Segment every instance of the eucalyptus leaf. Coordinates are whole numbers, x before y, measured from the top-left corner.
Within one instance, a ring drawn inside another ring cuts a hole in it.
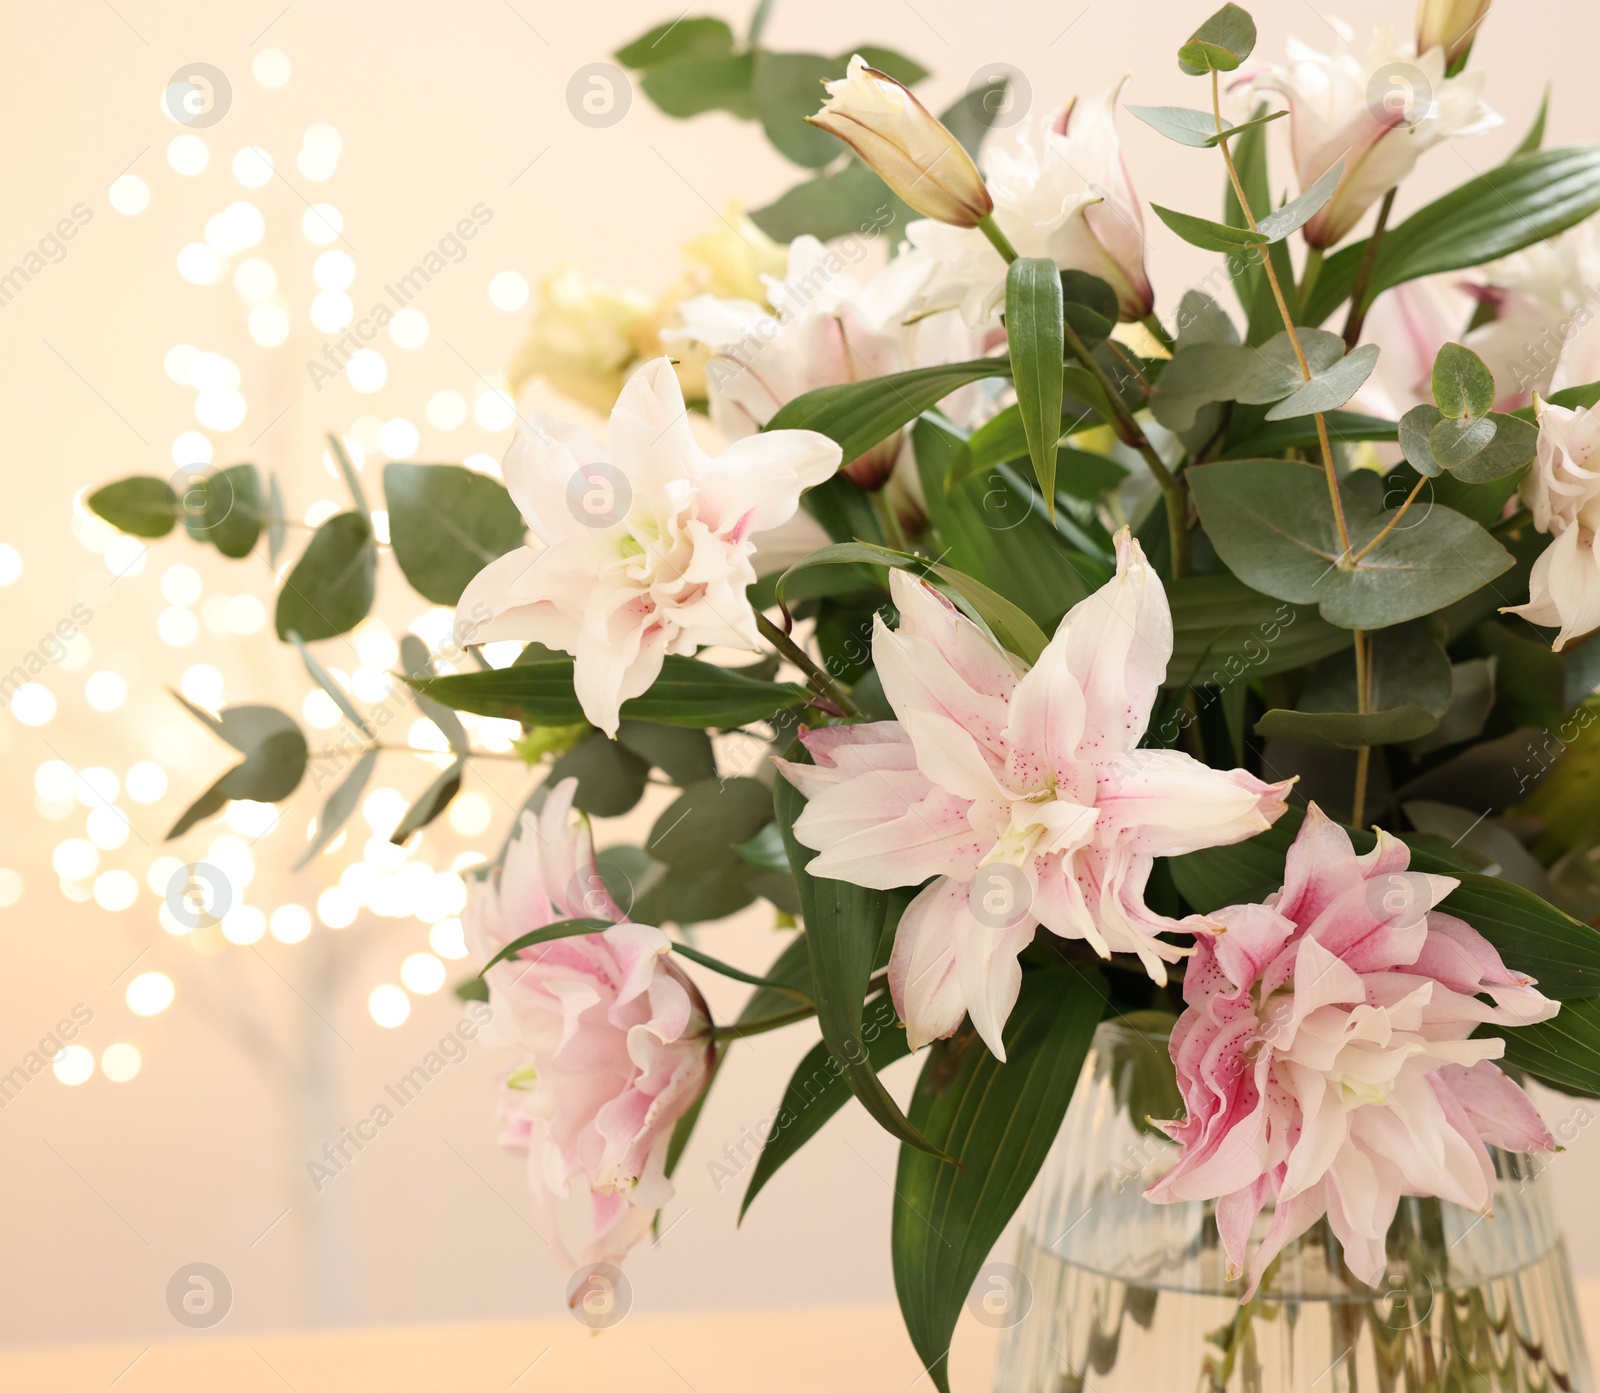
[[[741,119],[753,119],[758,115],[753,87],[754,59],[751,53],[708,53],[689,54],[646,68],[640,81],[640,88],[665,115],[683,119],[714,110],[724,110]]]
[[[619,725],[618,742],[649,765],[659,769],[680,788],[717,775],[717,768],[711,740],[705,731],[644,721],[624,720]]]
[[[90,510],[124,533],[147,538],[163,537],[173,530],[180,512],[179,497],[166,480],[152,476],[133,476],[101,487],[87,496],[86,503]]]
[[[656,26],[613,53],[618,62],[631,69],[648,69],[689,56],[713,56],[732,52],[735,45],[733,32],[724,20],[712,17],[682,17]]]
[[[1378,344],[1364,344],[1324,370],[1318,371],[1314,377],[1266,412],[1266,419],[1272,421],[1326,412],[1342,406],[1359,390],[1376,365],[1380,350]]]
[[[1467,484],[1482,484],[1496,482],[1518,473],[1531,464],[1537,452],[1538,431],[1536,426],[1511,414],[1491,413],[1485,420],[1495,427],[1492,442],[1450,470],[1456,478]]]
[[[1340,158],[1302,194],[1258,221],[1258,229],[1269,242],[1281,241],[1303,226],[1329,202],[1344,171],[1344,160]]]
[[[1205,529],[1223,562],[1248,586],[1295,604],[1316,604],[1325,620],[1345,628],[1380,629],[1432,612],[1478,589],[1514,564],[1511,555],[1479,525],[1443,506],[1417,506],[1352,569],[1338,567],[1341,548],[1323,471],[1297,462],[1225,460],[1191,472],[1188,480]],[[1358,554],[1392,519],[1382,506],[1381,481],[1368,475],[1347,480],[1340,488],[1353,552]]]
[[[1438,407],[1425,402],[1409,409],[1398,422],[1398,440],[1404,457],[1419,473],[1428,477],[1436,477],[1443,472],[1443,467],[1434,457],[1431,445],[1431,430],[1444,419]]]
[[[1434,462],[1443,470],[1454,472],[1470,462],[1493,442],[1496,434],[1496,422],[1486,417],[1456,419],[1445,415],[1431,427],[1428,437],[1428,450]]]
[[[344,691],[310,651],[298,633],[290,631],[288,638],[295,646],[308,673],[335,704],[342,714],[357,728],[370,738],[372,731],[365,717],[357,710]]]
[[[464,758],[459,757],[436,777],[406,811],[390,838],[392,845],[403,845],[413,833],[425,827],[443,813],[459,792],[466,767]]]
[[[377,552],[370,522],[359,512],[347,512],[333,516],[318,527],[304,553],[284,582],[277,599],[275,623],[278,637],[286,642],[291,631],[309,642],[336,636],[354,629],[370,612],[375,593]]]
[[[333,841],[359,803],[377,760],[377,750],[368,749],[359,758],[330,793],[318,817],[316,838],[293,866],[294,871],[302,870]]]
[[[1234,71],[1251,54],[1256,41],[1256,29],[1252,17],[1239,6],[1228,3],[1206,20],[1179,50],[1179,67],[1188,75],[1202,75],[1209,72]]]
[[[573,805],[580,811],[598,817],[619,816],[631,810],[643,796],[650,767],[649,762],[597,730],[554,762],[548,777],[551,787],[569,777],[578,781]]]
[[[1211,221],[1152,203],[1150,207],[1166,225],[1184,241],[1208,251],[1230,254],[1266,246],[1270,240],[1257,232]]]
[[[644,846],[651,856],[667,865],[691,870],[723,866],[739,857],[737,849],[773,820],[772,790],[750,778],[707,779],[686,787],[658,817]]]
[[[1447,342],[1440,349],[1435,358],[1431,375],[1431,387],[1434,403],[1445,417],[1456,419],[1485,416],[1491,409],[1495,399],[1495,384],[1489,369],[1475,352],[1459,343]]]
[[[468,582],[490,563],[523,543],[525,522],[503,483],[460,465],[391,462],[384,467],[383,481],[389,519],[390,542],[399,566],[413,588],[426,599],[438,605],[455,605]]]

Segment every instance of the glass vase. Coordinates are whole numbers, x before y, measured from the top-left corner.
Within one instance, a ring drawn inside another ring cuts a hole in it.
[[[1541,1173],[1549,1158],[1491,1151],[1499,1182],[1492,1218],[1435,1200],[1404,1199],[1388,1238],[1390,1265],[1378,1290],[1352,1276],[1325,1221],[1283,1250],[1253,1300],[1241,1305],[1242,1282],[1228,1282],[1212,1203],[1152,1204],[1141,1193],[1176,1161],[1177,1146],[1144,1121],[1182,1112],[1164,1034],[1117,1023],[1101,1024],[1062,1129],[1025,1209],[1010,1326],[1003,1335],[994,1387],[1002,1393],[1224,1393],[1507,1393],[1529,1389],[1594,1393],[1565,1247]],[[1257,1239],[1271,1220],[1270,1208],[1258,1219]]]

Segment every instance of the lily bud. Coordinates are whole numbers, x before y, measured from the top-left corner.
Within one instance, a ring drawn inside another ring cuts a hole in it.
[[[844,78],[824,84],[829,95],[821,111],[805,120],[845,141],[909,206],[927,217],[962,228],[974,228],[993,211],[992,199],[975,164],[950,131],[920,103],[908,89],[854,55]]]
[[[1418,17],[1417,51],[1420,55],[1435,47],[1444,49],[1447,74],[1454,74],[1464,65],[1477,32],[1490,7],[1491,0],[1422,0]]]

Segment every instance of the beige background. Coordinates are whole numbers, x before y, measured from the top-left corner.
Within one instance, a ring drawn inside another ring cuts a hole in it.
[[[167,648],[154,638],[161,570],[182,560],[218,592],[271,596],[265,562],[225,563],[176,537],[156,544],[142,572],[119,580],[71,534],[73,494],[126,472],[169,473],[172,437],[195,427],[191,394],[164,376],[162,354],[179,341],[219,350],[241,365],[249,411],[239,430],[217,437],[218,462],[251,458],[280,472],[293,511],[340,494],[319,463],[321,433],[366,414],[417,420],[435,390],[475,391],[517,342],[523,316],[491,308],[487,282],[508,268],[535,280],[571,257],[597,278],[654,292],[676,273],[678,243],[706,228],[729,197],[760,204],[800,177],[751,128],[719,115],[671,123],[640,98],[617,127],[591,130],[572,119],[563,96],[570,73],[677,10],[666,0],[571,6],[524,0],[217,4],[71,0],[6,12],[7,81],[0,90],[0,260],[10,266],[78,202],[94,213],[68,250],[0,311],[0,465],[5,483],[0,536],[23,554],[22,579],[0,593],[0,671],[17,661],[78,601],[93,609],[88,666],[46,674],[60,713],[38,730],[0,713],[0,865],[23,876],[22,900],[0,913],[0,1073],[77,1002],[91,1009],[90,1047],[131,1039],[145,1054],[137,1080],[67,1088],[45,1074],[0,1112],[0,1173],[5,1185],[0,1341],[182,1336],[165,1307],[166,1281],[181,1264],[204,1260],[225,1270],[235,1290],[228,1334],[312,1324],[496,1319],[559,1313],[565,1278],[535,1232],[518,1162],[497,1152],[487,1114],[492,1063],[475,1047],[318,1195],[304,1169],[315,1149],[371,1107],[458,1018],[448,993],[416,998],[410,1022],[386,1032],[367,1016],[366,993],[425,943],[422,924],[364,916],[352,929],[206,954],[160,930],[143,875],[175,813],[225,766],[225,752],[178,713],[162,690],[198,660],[223,671],[228,700],[262,696],[297,710],[308,685],[291,653],[262,635]],[[886,1241],[894,1148],[853,1109],[792,1165],[734,1231],[742,1179],[718,1189],[707,1164],[768,1115],[809,1036],[800,1029],[737,1049],[707,1109],[661,1243],[629,1261],[641,1315],[693,1308],[880,1304],[892,1299]],[[774,47],[837,50],[863,40],[894,43],[936,71],[928,88],[943,106],[982,61],[1015,64],[1050,105],[1134,71],[1132,102],[1194,103],[1167,55],[1209,7],[1185,0],[1014,5],[780,0],[768,37]],[[1477,50],[1505,129],[1431,154],[1401,197],[1410,206],[1502,158],[1530,121],[1543,81],[1554,82],[1553,139],[1600,139],[1593,5],[1500,0]],[[372,399],[339,382],[315,392],[302,365],[324,339],[306,321],[315,249],[298,231],[305,198],[336,204],[359,272],[350,293],[360,311],[479,202],[493,221],[419,299],[433,332],[419,351],[384,347],[390,383]],[[129,804],[130,842],[101,860],[139,876],[140,900],[119,914],[64,899],[48,858],[61,838],[83,835],[83,809],[52,823],[35,809],[34,769],[50,758],[117,770],[151,757],[168,765],[173,790],[154,808]],[[258,203],[296,327],[284,347],[256,348],[232,287],[187,285],[173,259],[212,214],[239,197]],[[176,127],[158,105],[173,70],[198,59],[227,72],[235,89],[229,115],[205,132],[212,167],[186,179],[165,162]],[[1219,197],[1214,165],[1124,118],[1130,163],[1145,198],[1205,212]],[[1600,1144],[1583,1126],[1554,1167],[1579,1271],[1600,1276]],[[310,901],[329,872],[289,873],[316,798],[304,788],[280,830],[257,845],[252,904]],[[759,968],[778,944],[762,911],[703,933],[708,950]],[[315,121],[337,126],[345,145],[336,176],[312,187],[292,167],[302,132]],[[121,997],[132,960],[177,982],[177,1004],[148,1022],[131,1016]],[[1149,253],[1163,308],[1208,264],[1158,229]],[[1290,32],[1321,45],[1332,39],[1312,5],[1257,4],[1266,55]],[[472,776],[497,813],[481,844],[493,849],[530,781],[509,764]],[[470,422],[452,433],[424,429],[419,459],[457,459],[506,444]],[[105,665],[131,680],[127,706],[102,716],[84,702],[83,679]],[[289,176],[249,193],[228,172],[234,151],[256,144]],[[150,184],[151,206],[133,218],[111,210],[107,186],[129,168]],[[418,607],[386,560],[379,608],[398,633]],[[389,756],[375,781],[415,795],[433,771],[411,756]],[[250,78],[252,53],[271,46],[290,55],[292,80],[271,92]],[[1358,28],[1382,16],[1409,28],[1408,7],[1347,3],[1342,12]],[[429,836],[440,865],[472,844],[444,829]],[[197,857],[214,833],[200,831],[182,845]],[[730,1010],[741,990],[716,990],[713,1005]]]

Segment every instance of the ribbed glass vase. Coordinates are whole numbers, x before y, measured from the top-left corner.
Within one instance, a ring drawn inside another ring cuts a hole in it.
[[[1381,1290],[1363,1285],[1344,1265],[1338,1243],[1324,1222],[1285,1249],[1253,1301],[1240,1305],[1241,1283],[1228,1281],[1211,1203],[1155,1205],[1141,1192],[1175,1162],[1177,1147],[1143,1121],[1181,1113],[1165,1035],[1110,1022],[1100,1026],[1062,1130],[1025,1211],[1013,1300],[994,1385],[998,1393],[1397,1393],[1508,1393],[1525,1390],[1595,1393],[1564,1246],[1540,1172],[1549,1159],[1493,1152],[1500,1182],[1491,1219],[1438,1200],[1403,1200],[1387,1244],[1391,1261]],[[1270,1220],[1270,1210],[1260,1217],[1257,1238]]]

